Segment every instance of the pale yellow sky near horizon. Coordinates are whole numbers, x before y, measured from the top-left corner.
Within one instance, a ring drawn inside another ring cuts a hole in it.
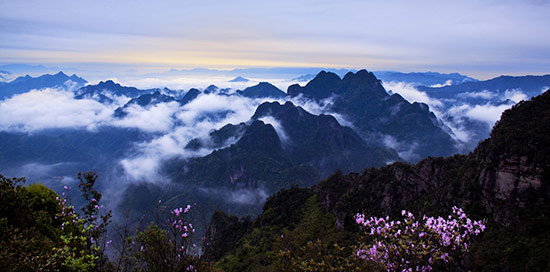
[[[550,36],[546,33],[550,23],[550,5],[544,1],[527,0],[479,1],[444,1],[428,0],[416,1],[392,0],[383,2],[350,0],[341,2],[308,0],[268,2],[238,0],[230,2],[202,1],[95,1],[91,2],[59,1],[12,1],[0,0],[0,63],[28,63],[80,69],[118,67],[158,67],[162,69],[199,67],[221,69],[253,67],[315,67],[380,70],[458,72],[482,79],[503,75],[550,74]]]

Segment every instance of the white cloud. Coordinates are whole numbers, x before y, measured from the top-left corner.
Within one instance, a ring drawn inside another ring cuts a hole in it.
[[[260,205],[264,203],[269,195],[262,187],[258,188],[249,189],[245,188],[232,190],[225,188],[222,189],[218,188],[199,188],[199,191],[206,194],[210,197],[216,197],[221,198],[230,203],[242,205]]]
[[[476,92],[470,92],[460,93],[457,95],[458,97],[467,98],[480,98],[488,100],[491,99],[497,95],[497,94],[487,90],[482,90],[484,91]]]
[[[450,128],[452,132],[451,136],[460,143],[467,143],[471,140],[471,134],[461,123],[461,119],[457,117],[457,123],[449,122],[445,122],[445,125]],[[456,147],[460,150],[462,150],[461,145],[459,144],[460,145]]]
[[[451,107],[448,112],[451,116],[462,117],[466,117],[470,119],[487,123],[488,125],[493,126],[497,120],[499,120],[501,115],[504,110],[508,109],[512,106],[511,104],[495,105],[487,103],[483,105],[477,105],[473,106],[466,104]]]
[[[186,158],[205,155],[213,151],[209,149],[202,149],[194,151],[184,150],[185,145],[193,138],[208,138],[208,133],[229,123],[236,124],[248,121],[253,114],[258,105],[262,103],[264,99],[253,99],[237,96],[224,96],[212,94],[202,94],[188,104],[181,106],[176,102],[160,103],[152,106],[144,107],[137,105],[131,105],[125,109],[128,115],[121,119],[113,117],[113,113],[116,108],[127,102],[128,98],[113,96],[115,100],[114,104],[106,105],[92,99],[75,99],[72,92],[59,89],[44,89],[31,91],[0,102],[0,130],[32,133],[44,129],[72,128],[94,130],[101,126],[110,126],[128,128],[136,128],[147,133],[152,133],[159,135],[150,141],[136,144],[130,156],[120,161],[123,170],[133,179],[142,181],[147,180],[154,182],[165,179],[157,173],[164,160],[175,157]],[[226,144],[234,143],[237,139],[229,139]]]
[[[280,122],[275,118],[271,116],[263,116],[263,117],[258,120],[260,120],[267,124],[271,124],[273,126],[277,133],[282,143],[287,143],[289,139],[289,138]]]
[[[418,143],[415,142],[411,143],[400,142],[396,139],[393,137],[389,135],[383,135],[383,143],[388,147],[395,150],[398,153],[399,157],[407,161],[416,161],[420,159],[421,159],[420,155],[416,153],[416,149],[418,148]]]
[[[244,205],[256,205],[264,203],[268,196],[264,189],[258,188],[255,189],[242,189],[231,191],[227,197],[228,202],[233,203]]]
[[[504,100],[508,99],[516,103],[523,100],[527,100],[527,95],[524,94],[521,89],[513,89],[511,90],[506,90],[504,94]]]
[[[400,94],[404,98],[411,103],[415,102],[419,102],[424,103],[429,105],[432,110],[435,108],[443,106],[443,104],[440,100],[433,98],[429,97],[426,93],[419,90],[415,88],[413,84],[404,82],[382,82],[384,88],[389,91]]]
[[[159,75],[149,76],[148,75],[136,77],[118,77],[124,85],[133,86],[141,89],[145,89],[167,87],[174,90],[186,90],[193,88],[203,89],[213,84],[220,88],[241,89],[254,85],[258,83],[255,79],[248,82],[228,82],[233,78],[228,76],[201,76],[195,75],[191,77],[187,76],[180,76],[157,74]]]
[[[248,87],[256,85],[261,82],[268,82],[286,93],[288,86],[299,82],[282,78],[253,77],[246,77],[250,81],[244,82],[229,82],[236,76],[230,76],[194,75],[192,77],[186,76],[175,76],[168,73],[161,73],[149,76],[148,75],[136,77],[135,76],[119,77],[117,82],[121,82],[121,84],[129,86],[134,86],[141,89],[146,89],[167,87],[173,90],[187,90],[191,88],[204,89],[212,84],[222,89],[229,89],[228,93],[231,93],[237,90],[243,90]],[[275,77],[279,77],[281,76],[275,75]]]
[[[162,178],[158,171],[160,161],[155,157],[145,156],[141,156],[128,159],[124,159],[120,161],[120,165],[124,168],[125,173],[135,181],[145,181],[153,183],[161,183],[166,182],[166,179]]]
[[[340,125],[349,127],[354,129],[353,123],[347,119],[344,115],[330,111],[329,108],[334,102],[336,98],[335,96],[328,97],[320,101],[317,101],[305,98],[302,94],[294,97],[281,99],[277,100],[280,104],[284,104],[286,101],[290,101],[296,106],[302,107],[303,109],[312,114],[317,115],[324,114],[328,115],[332,115],[337,120]]]
[[[163,179],[159,175],[159,171],[163,161],[171,158],[178,157],[182,159],[199,156],[203,156],[209,154],[213,150],[205,148],[194,151],[183,149],[192,138],[200,138],[207,139],[209,134],[212,130],[219,129],[227,124],[236,124],[248,121],[256,109],[265,100],[259,99],[251,99],[238,96],[224,96],[212,94],[202,94],[194,100],[180,108],[175,112],[172,119],[173,125],[169,130],[165,131],[159,136],[150,141],[137,144],[136,149],[140,152],[121,161],[121,165],[125,171],[137,179],[154,182],[158,179]],[[228,145],[233,143],[238,139],[230,139],[224,144]]]
[[[78,100],[74,99],[72,92],[56,89],[44,89],[42,90],[35,90],[19,95],[13,97],[0,102],[0,130],[11,131],[30,132],[36,130],[55,128],[86,128],[92,130],[101,125],[109,121],[116,106],[112,106],[104,105],[96,101],[87,99]]]
[[[147,132],[168,132],[173,128],[174,124],[172,116],[180,110],[179,102],[160,103],[145,109],[137,104],[132,104],[124,110],[129,114],[121,119],[116,119],[111,122],[111,125],[120,127],[133,128],[137,128]]]
[[[439,88],[452,85],[453,81],[449,79],[449,81],[448,79],[445,83],[441,84],[435,84],[430,86],[430,87],[435,88]]]

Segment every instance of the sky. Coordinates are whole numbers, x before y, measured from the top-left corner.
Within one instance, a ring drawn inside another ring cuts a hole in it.
[[[482,79],[502,75],[546,74],[550,72],[550,1],[536,0],[438,1],[434,0],[408,1],[393,0],[381,1],[312,1],[308,0],[250,1],[188,1],[184,0],[162,1],[121,0],[115,1],[56,1],[28,0],[24,1],[0,0],[0,63],[27,63],[91,69],[146,69],[150,70],[204,68],[224,69],[258,67],[315,67],[380,70],[458,72]]]

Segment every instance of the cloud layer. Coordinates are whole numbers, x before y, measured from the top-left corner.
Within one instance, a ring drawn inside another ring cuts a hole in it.
[[[449,128],[454,139],[458,141],[458,148],[464,152],[468,152],[476,145],[478,141],[488,136],[486,133],[500,118],[503,111],[510,108],[514,104],[522,100],[528,99],[526,94],[520,89],[512,89],[499,92],[487,90],[483,90],[461,93],[457,94],[454,98],[443,98],[439,99],[430,96],[425,92],[420,91],[412,84],[401,82],[382,82],[388,92],[397,93],[410,102],[420,102],[428,104],[432,112],[441,120],[445,126]],[[414,153],[408,152],[411,150],[400,150],[400,145],[390,138],[385,138],[385,143],[400,152],[400,156],[406,157]]]
[[[92,130],[109,120],[116,106],[110,106],[104,105],[94,100],[76,100],[73,93],[69,91],[54,89],[46,89],[42,90],[34,90],[11,98],[0,102],[0,130],[9,131],[29,132],[37,130],[53,128],[84,128]]]

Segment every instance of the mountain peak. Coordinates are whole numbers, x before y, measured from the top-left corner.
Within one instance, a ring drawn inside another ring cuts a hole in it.
[[[297,84],[289,86],[287,93],[291,96],[296,96],[301,94],[306,97],[320,100],[329,97],[334,94],[339,92],[342,82],[341,78],[336,74],[331,72],[321,71],[310,81],[303,87]]]
[[[53,76],[57,76],[68,77],[64,72],[60,71]]]
[[[240,76],[237,76],[237,77],[233,79],[228,81],[229,82],[248,82],[249,80]]]
[[[198,89],[194,88],[192,88],[185,94],[183,98],[178,101],[181,105],[184,105],[188,103],[193,100],[201,94],[201,93]]]
[[[237,91],[237,94],[247,97],[252,98],[267,98],[265,97],[282,98],[286,96],[286,94],[285,93],[275,86],[267,82],[260,82],[260,83],[254,86],[248,87],[242,91]]]
[[[322,70],[315,76],[313,80],[340,80],[340,77],[336,74],[332,72],[329,72]]]
[[[38,77],[32,77],[29,75],[21,76],[10,82],[4,83],[0,89],[0,99],[12,96],[12,95],[17,94],[23,93],[33,89],[54,88],[60,87],[64,87],[67,80],[71,79],[61,71],[56,74],[45,74]],[[87,81],[83,79],[75,79],[76,87],[83,86]]]
[[[356,72],[357,73],[349,72],[344,76],[343,81],[343,82],[348,83],[355,81],[359,84],[370,86],[379,84],[379,81],[375,76],[374,74],[364,69],[361,70]]]
[[[96,85],[98,88],[113,89],[123,87],[120,84],[116,83],[112,80],[107,80],[105,81],[101,81]]]
[[[205,88],[203,92],[206,94],[216,93],[219,89],[216,85],[210,84],[212,85],[210,85],[206,88]]]
[[[237,145],[250,150],[265,151],[269,153],[278,154],[282,153],[282,147],[279,136],[274,128],[271,124],[266,124],[260,120],[254,120],[246,130],[242,137],[237,143]]]
[[[272,116],[284,119],[289,118],[294,119],[304,115],[312,115],[298,106],[295,106],[292,102],[288,101],[286,103],[282,104],[276,101],[272,102],[265,102],[259,105],[251,119],[256,120],[266,116]]]

